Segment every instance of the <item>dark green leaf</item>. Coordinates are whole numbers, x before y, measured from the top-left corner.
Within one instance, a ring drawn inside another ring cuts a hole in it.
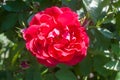
[[[118,12],[116,16],[116,27],[117,31],[119,34],[120,36],[120,12]]]
[[[92,70],[93,64],[92,59],[90,55],[86,55],[88,56],[81,62],[80,61],[79,68],[77,70],[78,74],[80,71],[80,74],[85,76],[89,75]]]
[[[12,72],[11,71],[7,71],[7,80],[14,80],[13,77]]]
[[[6,75],[7,77],[6,72],[7,71],[0,70],[0,80],[5,79],[6,79]]]
[[[108,58],[103,55],[95,55],[93,60],[94,60],[93,66],[94,66],[95,71],[96,71],[101,75],[105,77],[111,74],[112,73],[108,70],[104,68],[104,65],[110,60]],[[103,73],[104,73],[104,74],[103,75]]]
[[[62,5],[68,6],[69,7],[74,10],[79,9],[80,9],[81,4],[82,5],[81,1],[77,0],[60,0],[62,1]]]
[[[118,59],[120,56],[120,48],[119,43],[117,44],[112,44],[111,49],[113,51],[111,51]]]
[[[50,73],[45,75],[45,80],[57,80],[55,76],[55,74],[52,74]]]
[[[101,53],[102,52],[103,54],[104,50],[105,50],[109,48],[110,44],[110,38],[107,37],[110,37],[106,34],[105,33],[103,34],[101,30],[103,29],[100,28],[98,29],[90,29],[90,31],[88,31],[88,32],[90,36],[91,44],[90,46],[92,47],[89,47],[94,49],[91,51],[97,51],[97,53]]]
[[[5,31],[13,27],[14,27],[15,23],[16,24],[18,17],[17,19],[17,14],[13,13],[9,13],[11,14],[6,15],[5,19],[3,19],[1,26],[1,30]]]
[[[66,69],[64,70],[68,69],[71,69],[72,67],[73,66],[69,66],[64,64],[60,64],[57,66],[61,69]]]
[[[25,75],[25,80],[33,80],[33,71],[30,67],[30,69],[26,70],[25,74],[24,77]]]
[[[55,74],[58,79],[59,80],[77,80],[76,76],[70,71],[68,70],[60,70],[55,73]]]
[[[27,70],[26,71],[25,76],[25,80],[42,80],[41,76],[41,72],[38,66],[37,66],[33,68],[32,67]]]
[[[5,6],[4,4],[3,7],[3,8],[8,11],[19,12],[21,12],[26,11],[26,10],[28,7],[25,2],[21,1],[23,0],[16,1],[17,0],[13,1],[7,1]]]
[[[27,22],[28,17],[28,13],[23,13],[18,15],[19,24],[23,27],[27,27],[28,23]]]
[[[107,29],[102,29],[100,30],[99,30],[104,36],[111,39],[112,37],[113,39],[113,33],[111,32]]]

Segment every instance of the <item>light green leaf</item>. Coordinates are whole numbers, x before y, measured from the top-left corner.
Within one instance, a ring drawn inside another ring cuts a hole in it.
[[[116,8],[120,8],[120,0],[118,0],[114,3],[113,4]]]
[[[118,72],[115,78],[115,80],[120,80],[120,72]]]

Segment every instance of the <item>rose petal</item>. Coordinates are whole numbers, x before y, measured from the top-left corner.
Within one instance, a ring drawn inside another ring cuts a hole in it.
[[[59,8],[55,6],[54,7],[48,8],[45,10],[45,13],[50,15],[56,18],[57,17],[64,12]]]
[[[57,21],[61,24],[66,26],[67,25],[74,25],[76,20],[78,20],[77,15],[73,14],[75,13],[70,12],[66,12],[63,14],[59,15]]]
[[[57,46],[52,46],[50,47],[49,48],[49,55],[59,61],[62,62],[68,61],[72,59],[74,55],[73,55],[75,51],[73,50],[65,51],[61,49],[57,48],[59,46],[55,47]]]
[[[47,60],[39,59],[40,58],[37,59],[39,63],[43,64],[48,67],[56,66],[58,63],[58,61],[55,61],[57,60],[50,58],[45,59]]]
[[[71,9],[67,7],[64,7],[60,8],[63,12],[71,12]]]
[[[40,23],[40,19],[41,15],[39,11],[38,13],[34,15],[29,23],[29,26],[34,25],[40,25],[41,21]]]
[[[39,26],[35,25],[30,26],[29,28],[25,29],[23,33],[23,37],[26,41],[30,41],[32,39],[36,37],[39,32],[38,31]]]

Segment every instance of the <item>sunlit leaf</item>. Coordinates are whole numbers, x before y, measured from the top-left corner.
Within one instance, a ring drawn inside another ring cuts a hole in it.
[[[111,70],[120,71],[120,61],[116,60],[114,61],[110,61],[106,64],[104,66],[105,68]]]
[[[97,21],[101,19],[105,16],[108,9],[107,5],[108,6],[110,2],[109,0],[82,0],[90,16],[95,23],[97,23]]]

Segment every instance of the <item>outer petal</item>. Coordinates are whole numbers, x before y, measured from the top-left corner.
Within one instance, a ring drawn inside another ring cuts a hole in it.
[[[29,23],[29,26],[34,25],[40,25],[42,23],[40,21],[41,13],[39,12],[34,15]]]
[[[38,59],[40,58],[37,59],[39,63],[46,65],[44,66],[51,67],[56,66],[59,62],[52,58],[48,58],[44,60],[42,59]]]
[[[56,18],[64,12],[59,8],[55,6],[50,8],[45,9],[45,14],[50,14],[48,15],[52,16]]]
[[[77,19],[78,21],[77,15],[75,13],[71,12],[66,12],[62,14],[58,16],[58,17],[57,21],[61,24],[65,26],[68,25],[74,25],[76,21]]]
[[[66,7],[61,7],[63,8],[59,8],[64,12],[72,12],[70,8]]]
[[[35,25],[31,25],[33,26],[28,27],[30,28],[24,29],[23,33],[23,37],[26,41],[30,41],[32,39],[36,37],[39,32],[38,31],[39,26]]]
[[[81,55],[75,55],[72,59],[67,62],[64,62],[65,64],[70,65],[74,65],[78,63],[79,62],[80,62],[85,58],[86,54],[83,54],[79,53]],[[77,54],[78,54],[78,53],[74,53]]]

